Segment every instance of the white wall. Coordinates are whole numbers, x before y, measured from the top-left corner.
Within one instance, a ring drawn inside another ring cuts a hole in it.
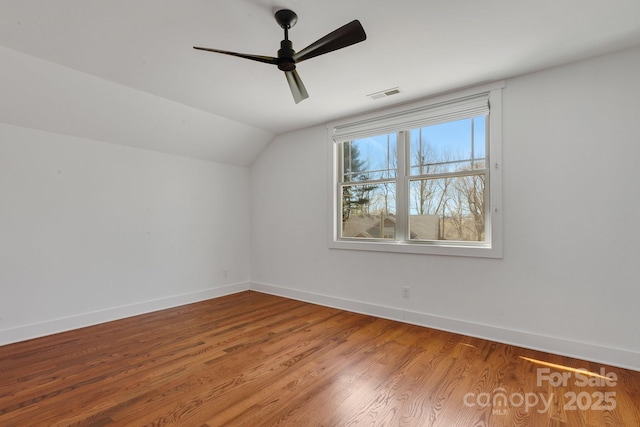
[[[0,344],[211,297],[245,288],[249,273],[249,170],[245,167],[226,165],[7,125],[0,124]]]
[[[486,259],[332,250],[327,246],[328,161],[326,128],[316,127],[283,135],[272,142],[251,168],[252,208],[251,276],[255,289],[395,318],[621,366],[640,369],[640,286],[637,281],[640,276],[640,203],[637,172],[640,156],[639,111],[640,107],[640,48],[507,80],[503,95],[503,175],[504,259]],[[411,299],[402,299],[401,286],[411,286]]]

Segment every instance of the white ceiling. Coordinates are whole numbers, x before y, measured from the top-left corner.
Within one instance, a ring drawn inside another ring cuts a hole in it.
[[[197,143],[213,146],[184,152],[175,147],[155,147],[159,150],[239,164],[250,164],[260,150],[277,134],[483,82],[502,79],[614,51],[640,45],[640,0],[395,0],[320,0],[0,0],[0,45],[18,54],[38,58],[42,67],[63,66],[69,75],[87,75],[136,91],[138,97],[154,97],[164,103],[209,116],[217,129]],[[311,97],[296,106],[283,74],[275,66],[191,49],[194,45],[254,54],[275,56],[284,33],[272,17],[275,10],[288,7],[298,13],[298,23],[289,33],[297,51],[353,19],[359,19],[369,37],[365,42],[300,63],[297,69]],[[215,132],[260,140],[252,151],[240,142],[236,145],[250,154],[216,155],[237,141],[220,141]],[[0,121],[48,129],[33,118],[21,120],[6,103]],[[129,136],[110,136],[87,125],[79,135],[128,144]],[[365,95],[399,86],[401,94],[375,101]],[[194,136],[187,132],[179,132],[183,146]],[[14,99],[20,92],[15,87],[7,89]],[[50,130],[74,133],[48,124]],[[142,137],[145,129],[137,129],[136,137]],[[186,126],[184,119],[175,126]]]

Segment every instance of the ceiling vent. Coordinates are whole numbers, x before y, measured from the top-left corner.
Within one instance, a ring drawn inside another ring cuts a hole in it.
[[[375,100],[394,95],[399,94],[400,92],[399,88],[395,87],[397,88],[393,88],[378,92],[367,95],[367,97],[372,98],[370,99]]]

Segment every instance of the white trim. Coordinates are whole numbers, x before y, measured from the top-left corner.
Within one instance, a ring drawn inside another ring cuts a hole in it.
[[[246,282],[222,286],[210,289],[127,305],[84,314],[37,323],[0,331],[0,345],[4,345],[17,342],[85,327],[165,309],[202,301],[248,290],[250,285]]]
[[[557,337],[546,336],[518,330],[504,328],[444,317],[358,301],[298,290],[264,283],[252,282],[249,289],[259,292],[369,315],[440,330],[545,352],[633,370],[640,371],[640,353],[623,349],[604,347],[599,345],[569,340]]]
[[[502,148],[503,144],[502,133],[502,90],[491,98],[491,108],[501,116],[497,120],[489,119],[489,126],[490,141],[489,152],[489,166],[488,185],[490,189],[489,193],[490,199],[489,207],[490,211],[490,221],[485,231],[485,235],[490,236],[491,240],[492,257],[498,258],[502,258],[503,250],[502,217],[502,195],[503,191],[502,184]]]

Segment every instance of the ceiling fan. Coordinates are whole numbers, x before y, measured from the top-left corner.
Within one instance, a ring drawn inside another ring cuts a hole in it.
[[[295,52],[293,44],[288,38],[288,31],[297,23],[297,16],[292,10],[282,9],[275,13],[276,22],[284,29],[284,38],[281,42],[281,47],[278,51],[276,57],[246,54],[194,46],[195,49],[230,55],[275,65],[284,72],[296,104],[309,97],[306,89],[296,70],[296,64],[305,60],[355,44],[365,40],[366,36],[364,29],[357,19],[324,36],[299,52]]]

